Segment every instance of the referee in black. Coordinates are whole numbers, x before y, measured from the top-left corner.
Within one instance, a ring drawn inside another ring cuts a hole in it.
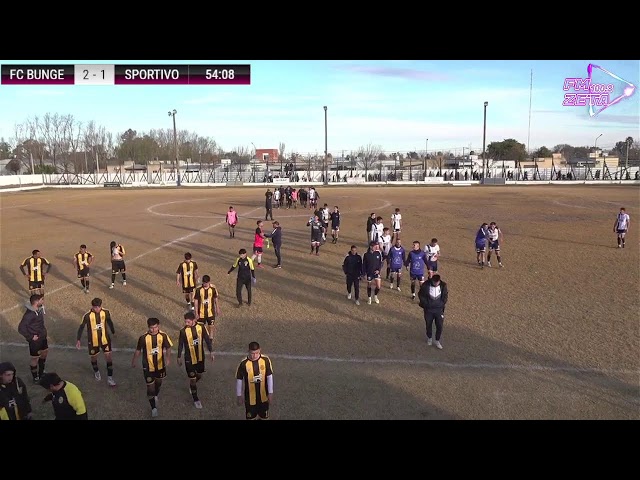
[[[239,256],[234,263],[228,272],[228,275],[237,268],[238,270],[236,286],[236,296],[240,307],[243,304],[242,291],[243,286],[246,287],[248,294],[247,305],[251,305],[252,297],[252,284],[256,281],[254,264],[252,259],[247,256],[247,250],[243,248],[239,250]]]

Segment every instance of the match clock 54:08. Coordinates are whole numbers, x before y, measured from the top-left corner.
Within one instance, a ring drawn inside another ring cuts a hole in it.
[[[222,69],[216,68],[212,69],[208,67],[205,71],[205,78],[208,80],[235,80],[235,70],[231,68],[229,69]]]

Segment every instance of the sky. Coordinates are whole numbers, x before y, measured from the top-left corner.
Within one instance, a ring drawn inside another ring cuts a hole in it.
[[[593,82],[615,85],[610,100],[621,94],[628,82],[640,88],[640,60],[541,60],[499,61],[365,60],[343,61],[321,60],[259,60],[158,60],[150,61],[88,60],[6,61],[0,60],[0,64],[251,64],[251,85],[42,85],[0,85],[0,137],[11,143],[15,135],[15,125],[45,113],[71,114],[78,122],[94,121],[116,135],[130,128],[140,133],[155,129],[174,128],[167,111],[175,109],[177,130],[188,130],[213,139],[228,152],[236,147],[277,148],[283,142],[287,153],[323,153],[325,138],[325,115],[323,106],[327,106],[327,150],[336,156],[369,144],[378,145],[384,152],[439,151],[483,150],[484,104],[486,100],[486,144],[512,137],[532,150],[564,143],[576,146],[593,146],[599,134],[598,147],[609,148],[628,137],[640,140],[640,94],[637,87],[633,95],[590,118],[587,106],[563,106],[565,78],[570,77],[586,78],[589,63],[598,65],[619,78],[615,79],[599,69],[594,69]]]

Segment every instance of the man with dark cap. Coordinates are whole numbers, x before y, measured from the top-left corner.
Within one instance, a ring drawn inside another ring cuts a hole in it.
[[[86,407],[81,391],[72,383],[62,380],[57,373],[51,372],[43,375],[39,382],[42,387],[49,390],[51,392],[44,398],[44,402],[51,401],[54,410],[55,420],[87,420],[88,418]]]
[[[22,379],[16,375],[16,369],[12,363],[8,362],[0,363],[0,421],[5,420],[31,420],[32,414],[32,409],[26,386]]]

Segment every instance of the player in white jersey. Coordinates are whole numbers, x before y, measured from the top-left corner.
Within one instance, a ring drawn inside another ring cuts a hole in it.
[[[275,203],[277,208],[280,208],[280,197],[281,197],[279,189],[275,189],[273,197]]]
[[[440,254],[440,247],[436,238],[432,238],[431,243],[424,246],[424,250],[427,255],[427,260],[428,278],[432,278],[434,274],[438,273],[438,261]]]
[[[625,237],[629,227],[630,221],[630,216],[626,212],[625,208],[621,208],[619,213],[617,215],[613,230],[617,235],[617,240],[618,248],[625,248]]]
[[[488,241],[487,266],[491,268],[491,262],[490,262],[492,250],[496,255],[500,267],[504,267],[501,261],[500,247],[500,243],[504,243],[504,238],[502,233],[500,229],[495,222],[491,222],[488,229],[488,233],[487,237]]]
[[[383,227],[383,233],[378,239],[379,246],[382,253],[383,263],[387,263],[386,274],[386,280],[390,279],[389,278],[390,268],[388,255],[392,245],[391,240],[390,227]]]
[[[392,244],[396,240],[400,239],[401,228],[402,216],[399,208],[396,208],[394,213],[391,216],[392,240]]]
[[[370,241],[377,242],[375,243],[380,243],[380,238],[383,234],[384,230],[384,226],[382,222],[382,217],[377,215],[376,222],[371,225],[370,236]]]
[[[316,208],[317,204],[318,197],[317,192],[314,187],[310,187],[309,192],[308,190],[309,206],[311,208]]]

